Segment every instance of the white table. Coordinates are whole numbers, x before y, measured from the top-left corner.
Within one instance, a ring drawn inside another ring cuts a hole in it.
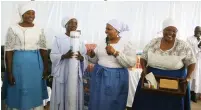
[[[132,69],[134,70],[129,70],[129,89],[127,103],[127,107],[132,107],[133,102],[135,93],[139,80],[141,76],[142,69]]]

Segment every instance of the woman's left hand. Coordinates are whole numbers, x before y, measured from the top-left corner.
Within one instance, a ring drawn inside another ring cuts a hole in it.
[[[115,52],[115,50],[112,46],[108,45],[109,46],[105,46],[107,47],[105,48],[108,55],[113,55]]]

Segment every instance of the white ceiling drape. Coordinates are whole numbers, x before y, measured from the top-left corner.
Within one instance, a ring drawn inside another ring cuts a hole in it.
[[[152,2],[151,1],[145,2],[146,1],[138,2],[134,1],[126,2],[103,2],[99,1],[95,2],[77,1],[79,2],[71,1],[59,1],[49,2],[51,1],[44,2],[35,2],[37,8],[35,23],[45,29],[45,31],[48,41],[48,47],[51,48],[51,44],[54,36],[65,32],[61,25],[61,21],[64,16],[75,16],[79,21],[79,27],[82,33],[82,39],[89,43],[96,43],[106,36],[105,33],[105,26],[107,22],[111,19],[116,18],[123,21],[129,25],[133,35],[131,39],[135,44],[138,49],[143,49],[146,44],[154,37],[160,36],[160,32],[162,28],[162,21],[168,17],[171,17],[175,19],[178,25],[179,32],[178,37],[185,40],[189,36],[193,35],[194,29],[196,25],[201,25],[201,1],[195,2],[159,2],[160,1]],[[1,39],[2,46],[4,44],[7,30],[9,26],[19,21],[18,4],[24,3],[26,2],[9,2],[3,1],[1,9],[2,16]]]

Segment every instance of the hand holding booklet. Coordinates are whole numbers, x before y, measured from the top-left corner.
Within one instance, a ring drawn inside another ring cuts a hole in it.
[[[157,81],[153,73],[151,72],[145,76],[146,79],[151,86],[153,86],[154,89],[157,89],[158,85]]]

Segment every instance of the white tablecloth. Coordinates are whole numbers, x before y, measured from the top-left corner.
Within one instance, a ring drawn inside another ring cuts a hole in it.
[[[127,107],[132,107],[133,102],[135,93],[139,80],[141,76],[142,69],[134,69],[136,70],[131,70],[133,71],[129,70],[129,89],[127,103]]]

